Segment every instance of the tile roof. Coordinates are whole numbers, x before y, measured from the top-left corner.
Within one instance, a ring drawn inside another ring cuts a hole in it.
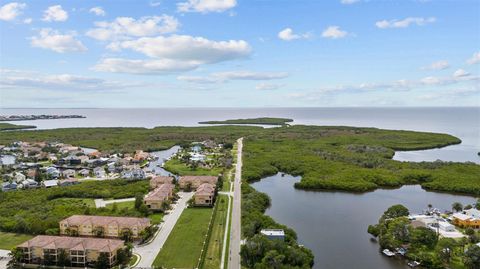
[[[207,183],[204,183],[200,185],[195,192],[195,195],[211,195],[213,194],[215,190],[215,186],[211,184]]]
[[[132,227],[136,225],[139,226],[149,226],[151,221],[147,218],[125,217],[100,216],[77,215],[74,215],[61,221],[62,222],[66,222],[70,225],[82,225],[85,223],[91,223],[94,225],[104,226],[105,225],[116,224],[122,227]]]
[[[17,246],[18,247],[24,247],[28,248],[33,247],[38,247],[46,249],[56,249],[63,248],[61,249],[80,250],[94,250],[102,252],[111,252],[116,250],[124,246],[123,240],[96,238],[68,237],[69,236],[57,236],[39,235]]]
[[[159,185],[162,184],[168,183],[172,183],[173,179],[173,177],[169,176],[154,176],[150,181],[150,186],[154,187],[154,188]]]
[[[174,186],[173,184],[162,184],[154,190],[145,196],[144,201],[148,201],[163,200],[161,201],[168,199],[171,193],[173,192]]]
[[[181,176],[179,179],[179,183],[182,184],[189,183],[187,182],[195,183],[193,182],[200,183],[205,183],[216,184],[218,180],[218,177],[216,176]]]

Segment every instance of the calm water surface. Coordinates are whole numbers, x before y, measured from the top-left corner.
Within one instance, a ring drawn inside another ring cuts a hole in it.
[[[383,189],[363,194],[356,194],[340,192],[318,192],[298,190],[292,186],[301,178],[287,175],[283,177],[278,174],[252,184],[254,188],[269,195],[271,199],[272,205],[265,213],[277,221],[294,229],[297,233],[299,242],[312,250],[315,256],[315,268],[391,269],[408,268],[403,261],[385,257],[379,253],[379,245],[371,241],[371,237],[367,232],[368,225],[377,223],[380,216],[389,206],[396,204],[403,204],[413,213],[422,211],[430,204],[442,210],[450,209],[453,202],[457,201],[463,204],[470,204],[476,202],[473,197],[430,192],[425,191],[419,186],[405,186],[398,189],[388,190]]]
[[[480,107],[468,107],[466,108],[163,108],[141,109],[8,109],[0,108],[0,115],[51,114],[65,115],[74,114],[85,115],[85,119],[67,119],[51,120],[19,121],[18,124],[28,124],[35,125],[40,129],[64,128],[69,127],[141,127],[152,128],[156,126],[198,126],[199,121],[232,119],[237,118],[266,117],[283,117],[295,119],[293,124],[324,125],[339,125],[363,127],[371,127],[446,133],[454,135],[462,140],[462,144],[451,146],[438,150],[433,150],[409,152],[398,152],[393,158],[402,161],[433,161],[438,159],[448,161],[470,161],[480,163],[480,158],[477,154],[480,150]]]

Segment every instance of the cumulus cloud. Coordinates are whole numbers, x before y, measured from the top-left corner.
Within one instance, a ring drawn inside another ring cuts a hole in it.
[[[106,12],[100,7],[94,7],[90,9],[89,12],[94,14],[98,16],[105,16],[106,14]]]
[[[385,20],[377,21],[375,25],[379,28],[381,29],[394,28],[404,28],[408,27],[413,24],[415,25],[422,26],[428,24],[436,22],[436,18],[434,17],[422,18],[424,17],[407,17],[407,18],[400,20],[395,19],[391,20]]]
[[[285,41],[289,41],[299,39],[307,39],[311,37],[311,33],[295,34],[291,28],[286,28],[284,29],[278,33],[278,38],[279,38]]]
[[[63,9],[61,5],[54,5],[56,6],[51,6],[47,8],[44,12],[44,14],[42,20],[50,22],[51,21],[66,21],[68,18],[68,13]]]
[[[13,20],[17,17],[22,14],[22,10],[27,7],[25,3],[11,2],[0,7],[0,20],[8,21],[12,21]]]
[[[178,3],[177,6],[177,10],[180,12],[197,12],[201,13],[218,12],[223,12],[230,9],[234,8],[237,4],[237,0],[187,0],[189,1]]]
[[[327,38],[333,39],[337,39],[341,38],[346,37],[348,33],[345,31],[341,30],[339,26],[328,26],[322,33],[322,37]]]
[[[129,17],[117,17],[114,21],[110,22],[103,21],[94,23],[96,27],[87,31],[86,35],[95,39],[104,41],[111,40],[127,39],[131,37],[143,37],[176,32],[180,24],[176,18],[166,15],[159,16],[148,16],[137,19]]]
[[[266,83],[260,83],[256,85],[255,89],[260,90],[275,90],[280,88],[284,86],[284,84]]]
[[[31,24],[33,20],[32,18],[27,18],[23,20],[23,23],[27,24]]]
[[[31,46],[35,47],[52,50],[59,53],[72,52],[78,52],[85,51],[88,49],[80,41],[75,39],[75,33],[63,34],[57,31],[47,28],[45,28],[40,30],[37,36],[31,37]]]
[[[441,60],[434,62],[427,66],[422,67],[422,69],[427,70],[443,70],[449,68],[450,66],[448,62],[449,61],[444,60]]]
[[[225,72],[219,72],[213,73],[207,76],[180,76],[176,78],[179,80],[185,81],[193,83],[221,83],[226,82],[232,80],[270,80],[286,78],[288,75],[288,73],[282,72],[264,72],[242,71],[227,71]]]
[[[116,90],[135,87],[144,86],[144,83],[136,83],[113,81],[97,78],[73,75],[71,74],[46,74],[35,72],[18,70],[4,69],[0,69],[0,84],[2,88],[23,89],[31,88],[32,89],[43,89],[69,91],[71,90],[86,91],[90,90],[101,91]]]
[[[462,69],[459,69],[457,70],[453,73],[454,78],[455,77],[456,78],[469,76],[471,74],[466,71]]]
[[[480,51],[475,53],[474,53],[472,57],[467,60],[467,63],[471,65],[474,64],[476,64],[480,63]]]
[[[361,0],[341,0],[342,5],[343,4],[346,4],[347,5],[356,3],[360,1]]]
[[[201,37],[195,37],[184,35],[174,35],[170,36],[145,37],[133,40],[114,42],[109,45],[109,48],[119,51],[127,49],[142,53],[151,59],[133,59],[111,58],[102,59],[94,68],[94,70],[101,71],[130,73],[141,74],[155,74],[191,70],[203,65],[244,58],[250,55],[251,49],[248,43],[242,40],[214,41]],[[137,65],[139,70],[134,70]]]

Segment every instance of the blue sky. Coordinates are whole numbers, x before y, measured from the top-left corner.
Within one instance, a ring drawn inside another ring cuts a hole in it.
[[[340,106],[480,106],[480,2],[476,0],[390,0],[334,0],[328,1],[306,0],[155,0],[149,1],[0,1],[0,107],[269,107]]]

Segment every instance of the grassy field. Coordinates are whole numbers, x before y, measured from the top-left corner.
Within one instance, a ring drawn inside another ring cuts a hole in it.
[[[228,207],[228,197],[225,195],[219,195],[216,202],[217,210],[213,224],[212,229],[211,235],[208,244],[208,246],[204,264],[202,268],[206,269],[213,268],[218,268],[220,267],[224,236],[226,226],[226,222]]]
[[[4,123],[0,122],[0,131],[13,130],[30,129],[36,128],[36,126],[30,125],[17,125],[8,123]]]
[[[116,204],[118,210],[122,210],[123,208],[132,209],[133,209],[135,205],[135,201],[127,201],[125,202],[118,202],[106,205],[106,208],[111,209],[113,208],[114,204]]]
[[[156,258],[153,265],[156,266],[162,266],[166,268],[193,268],[197,266],[201,253],[206,234],[207,234],[209,221],[212,213],[213,208],[189,208],[185,209],[168,238],[165,244]]]
[[[194,169],[188,166],[184,163],[177,159],[171,159],[165,163],[164,168],[165,169],[170,172],[181,176],[184,175],[207,175],[216,176],[222,173],[222,168],[217,167],[210,169],[198,167]]]
[[[23,234],[8,233],[6,232],[0,232],[0,249],[6,250],[10,250],[17,245],[22,243],[34,237],[35,236]]]

